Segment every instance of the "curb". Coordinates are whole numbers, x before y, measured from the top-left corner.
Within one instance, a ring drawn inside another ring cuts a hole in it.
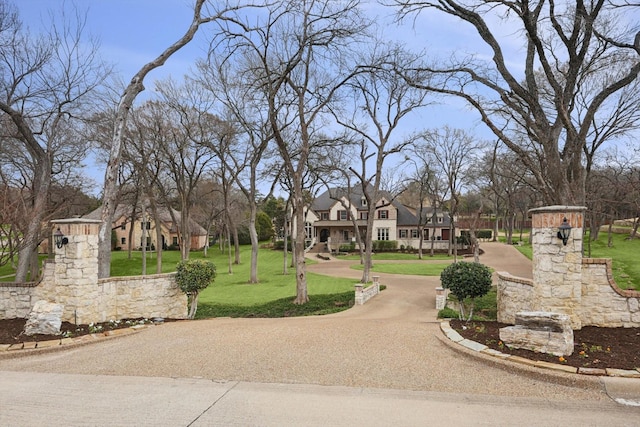
[[[531,367],[540,368],[559,372],[589,376],[598,376],[640,379],[640,368],[632,370],[628,370],[609,368],[578,368],[570,366],[541,361],[535,361],[517,356],[506,354],[490,348],[485,345],[464,338],[456,331],[451,327],[448,320],[440,321],[440,328],[444,335],[452,342],[474,352],[494,357],[499,360],[506,360]]]
[[[115,329],[99,333],[89,334],[71,338],[61,338],[52,340],[32,342],[25,342],[13,344],[0,344],[0,358],[10,358],[16,356],[27,355],[40,350],[45,351],[51,351],[103,341],[107,339],[123,336],[127,336],[156,325],[150,324],[145,324],[141,325],[136,325],[126,328]]]

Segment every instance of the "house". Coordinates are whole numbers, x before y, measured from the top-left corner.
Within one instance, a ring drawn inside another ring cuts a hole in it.
[[[112,228],[115,232],[116,242],[115,247],[124,250],[140,250],[143,245],[143,229],[147,229],[147,248],[153,249],[159,246],[157,241],[155,220],[152,218],[150,210],[146,209],[143,220],[141,208],[137,208],[133,223],[131,219],[134,206],[120,204],[116,206]],[[161,247],[166,248],[171,246],[179,247],[179,238],[178,231],[181,213],[175,209],[171,209],[176,222],[174,222],[169,208],[159,207],[160,227],[162,231]],[[206,245],[208,234],[206,230],[194,221],[190,220],[191,249],[201,249]],[[82,217],[89,219],[101,219],[101,207]],[[133,232],[130,238],[130,231]]]
[[[306,212],[305,229],[307,248],[318,243],[325,244],[324,248],[334,251],[338,250],[340,246],[355,243],[356,241],[354,225],[352,219],[355,219],[359,231],[363,237],[366,230],[368,211],[367,201],[359,187],[349,193],[343,189],[330,189],[316,198]],[[429,207],[424,207],[421,211],[406,206],[395,200],[386,192],[380,192],[381,196],[376,202],[373,236],[373,241],[397,241],[397,246],[417,248],[420,244],[418,223],[421,214],[423,219],[423,249],[429,249],[433,239],[435,248],[440,249],[447,248],[451,230],[450,218],[447,212]]]

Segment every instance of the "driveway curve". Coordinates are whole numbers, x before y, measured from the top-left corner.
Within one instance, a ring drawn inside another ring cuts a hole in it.
[[[439,285],[439,278],[381,274],[381,283],[387,285],[387,290],[366,304],[334,315],[280,319],[237,319],[223,318],[169,323],[147,329],[136,334],[85,346],[54,352],[0,360],[0,371],[26,371],[60,373],[185,378],[203,378],[219,381],[240,381],[329,385],[529,397],[598,401],[609,400],[600,382],[595,378],[564,374],[542,374],[536,369],[484,360],[455,349],[443,340],[436,317],[434,288]],[[526,263],[526,258],[512,257],[514,248],[492,243],[483,245],[485,252],[482,261],[497,269]],[[350,262],[333,260],[309,266],[309,271],[358,279],[361,273],[349,268]]]

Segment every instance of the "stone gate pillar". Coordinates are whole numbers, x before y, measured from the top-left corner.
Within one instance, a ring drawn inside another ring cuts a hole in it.
[[[77,218],[52,220],[54,236],[58,229],[69,241],[59,249],[53,241],[53,248],[55,256],[55,269],[53,282],[56,290],[56,302],[64,304],[63,320],[80,324],[87,323],[87,319],[93,319],[96,312],[100,310],[100,296],[98,286],[98,232],[101,221]]]
[[[585,207],[573,206],[549,206],[530,210],[532,217],[533,279],[532,309],[536,311],[554,312],[569,315],[573,329],[581,329],[580,313],[582,289],[582,262],[583,226]],[[556,234],[565,217],[571,227],[571,232],[566,246]]]

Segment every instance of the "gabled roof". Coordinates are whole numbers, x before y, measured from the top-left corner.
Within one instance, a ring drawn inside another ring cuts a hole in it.
[[[168,228],[170,232],[177,232],[177,226],[173,222],[168,208],[162,207],[158,207],[158,213],[161,221]],[[115,219],[122,217],[129,217],[131,213],[132,207],[131,205],[123,204],[118,204],[115,209],[114,218]],[[191,235],[207,235],[207,231],[205,229],[192,219],[190,219],[189,224]],[[84,216],[82,218],[101,220],[101,215],[102,207],[100,207]],[[174,209],[171,209],[177,222],[180,222],[181,218],[181,212]]]
[[[337,199],[344,198],[348,199],[352,207],[354,207],[359,210],[365,210],[369,208],[362,204],[363,192],[361,186],[355,186],[350,189],[344,188],[332,188],[326,191],[315,198],[310,208],[315,211],[326,211],[331,209],[336,203],[340,203]],[[391,195],[385,191],[379,191],[380,199],[384,198],[388,200],[392,200]]]
[[[352,187],[350,192],[344,188],[332,188],[319,195],[312,203],[311,208],[314,212],[324,211],[328,211],[337,203],[339,203],[338,198],[347,198],[350,202],[352,207],[354,207],[358,210],[365,210],[369,207],[362,205],[362,198],[363,192],[361,186]],[[419,214],[416,209],[412,209],[404,205],[397,200],[393,200],[390,205],[397,209],[397,226],[416,226],[418,223]],[[423,207],[421,213],[425,219],[432,216],[434,211],[434,207]],[[435,224],[439,227],[448,227],[450,222],[448,215],[444,215],[443,222]],[[379,196],[388,200],[394,199],[387,191],[380,191]],[[437,210],[437,213],[445,213],[441,210]]]

